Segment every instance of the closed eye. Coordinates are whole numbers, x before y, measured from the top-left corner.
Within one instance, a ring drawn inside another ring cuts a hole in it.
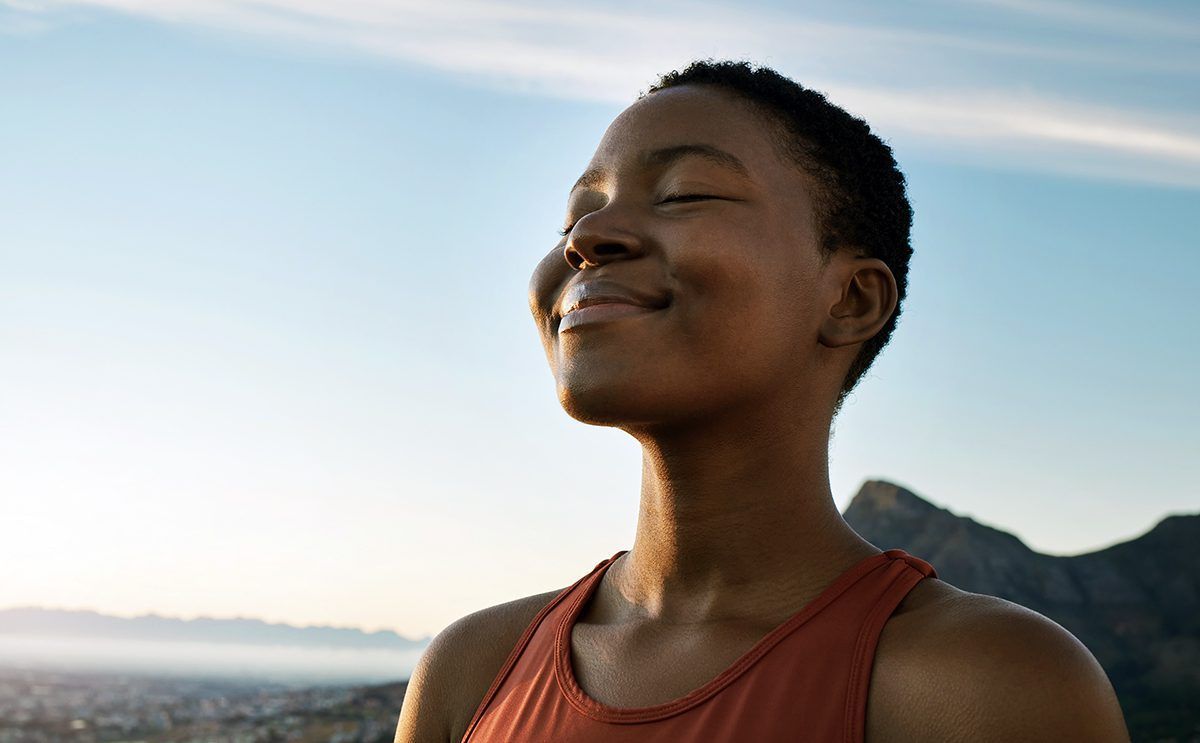
[[[689,203],[704,200],[733,200],[726,197],[704,194],[667,194],[658,204],[677,203]],[[575,225],[573,224],[558,230],[558,234],[564,237],[568,235]]]
[[[669,194],[658,203],[687,202],[709,199],[717,199],[722,197],[705,194]]]

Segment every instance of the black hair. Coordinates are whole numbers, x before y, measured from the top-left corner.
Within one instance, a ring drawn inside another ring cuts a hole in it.
[[[822,259],[827,261],[839,248],[850,248],[883,261],[891,271],[898,286],[898,303],[891,317],[875,336],[865,341],[849,369],[834,406],[834,415],[889,341],[897,323],[906,293],[911,248],[910,237],[913,212],[906,194],[905,177],[899,169],[890,147],[871,131],[867,123],[828,101],[823,94],[806,88],[770,68],[732,61],[709,60],[691,62],[684,70],[666,73],[639,99],[668,88],[686,85],[709,85],[731,92],[754,104],[783,127],[782,148],[819,185],[819,192],[813,194]]]

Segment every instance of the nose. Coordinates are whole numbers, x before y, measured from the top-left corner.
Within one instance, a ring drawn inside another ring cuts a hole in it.
[[[594,268],[613,261],[636,257],[644,253],[644,243],[628,226],[617,223],[614,215],[602,214],[609,209],[600,209],[579,219],[572,229],[564,249],[564,258],[573,269],[580,270],[586,267]]]

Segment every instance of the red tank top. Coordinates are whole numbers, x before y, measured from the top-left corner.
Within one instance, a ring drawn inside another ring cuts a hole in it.
[[[636,708],[614,708],[590,698],[580,687],[572,671],[570,633],[579,614],[598,586],[605,571],[625,550],[618,552],[554,598],[528,625],[473,716],[461,743],[677,743],[684,741],[773,743],[863,743],[868,683],[880,632],[897,605],[922,578],[938,576],[932,565],[897,548],[865,558],[834,580],[818,597],[759,641],[727,669],[701,687],[671,702]]]

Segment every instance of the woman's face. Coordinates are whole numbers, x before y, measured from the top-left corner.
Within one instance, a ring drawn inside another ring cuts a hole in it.
[[[779,151],[774,127],[741,98],[709,86],[680,86],[655,93],[627,108],[608,128],[582,178],[569,195],[564,225],[571,229],[535,268],[529,287],[529,299],[563,407],[574,418],[588,423],[633,427],[676,424],[742,407],[794,402],[797,388],[832,375],[814,368],[824,361],[818,351],[821,321],[842,290],[824,275],[814,223],[810,179]],[[564,306],[585,298],[611,301],[563,316]]]

